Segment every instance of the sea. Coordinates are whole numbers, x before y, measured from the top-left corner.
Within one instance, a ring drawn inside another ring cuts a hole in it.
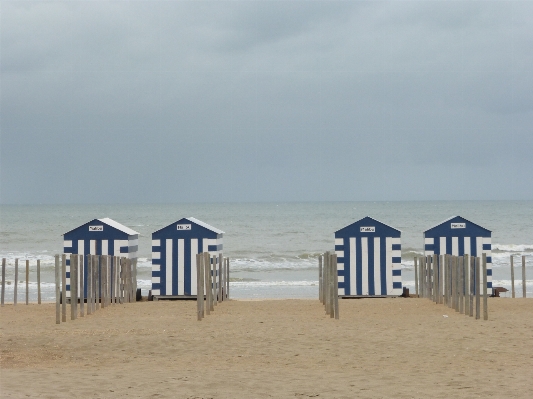
[[[151,285],[151,233],[184,217],[192,216],[224,231],[224,256],[230,257],[230,294],[232,298],[246,299],[277,298],[318,298],[318,256],[328,250],[334,251],[334,232],[368,215],[402,231],[402,283],[414,293],[414,258],[423,254],[423,231],[455,215],[459,215],[492,231],[493,285],[510,289],[510,255],[526,256],[527,296],[533,298],[533,201],[409,201],[403,202],[212,203],[111,205],[0,205],[0,257],[6,259],[6,301],[12,301],[15,259],[19,259],[19,278],[18,301],[25,299],[25,261],[30,260],[30,301],[36,301],[36,260],[41,261],[42,297],[44,301],[54,301],[54,255],[62,253],[63,234],[93,219],[109,217],[139,232],[138,269],[138,285],[146,296]],[[522,277],[521,258],[515,257],[515,286],[518,297],[522,295]],[[509,292],[501,295],[511,296]]]

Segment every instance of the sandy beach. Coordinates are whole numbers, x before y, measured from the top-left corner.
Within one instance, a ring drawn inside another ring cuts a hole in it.
[[[213,313],[200,322],[196,321],[196,303],[192,301],[164,301],[117,305],[60,325],[55,324],[54,304],[5,306],[1,311],[1,398],[86,398],[90,397],[189,398],[463,398],[486,397],[530,398],[533,394],[533,299],[490,298],[490,321],[483,321],[463,316],[442,305],[436,305],[425,299],[386,299],[340,300],[341,320],[327,318],[318,300],[229,301],[218,305]]]

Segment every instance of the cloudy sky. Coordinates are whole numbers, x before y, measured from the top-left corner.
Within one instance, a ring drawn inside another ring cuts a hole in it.
[[[159,202],[486,199],[533,199],[533,2],[390,1],[225,1],[1,2],[1,82],[0,203],[154,203]]]

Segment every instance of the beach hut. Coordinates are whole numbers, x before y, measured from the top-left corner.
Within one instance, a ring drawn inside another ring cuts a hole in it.
[[[100,219],[95,219],[80,226],[64,234],[64,253],[69,254],[78,254],[85,255],[89,254],[96,255],[107,255],[124,257],[132,259],[137,259],[139,233],[109,218],[104,218]],[[70,261],[67,256],[67,298],[70,298]],[[87,280],[87,257],[84,257],[84,292],[86,296]]]
[[[468,254],[472,256],[481,257],[483,253],[487,253],[487,287],[490,291],[492,287],[492,269],[491,246],[491,231],[476,224],[460,216],[454,216],[423,232],[424,240],[424,250],[426,256],[435,254],[442,255],[447,254],[461,256]]]
[[[197,295],[196,286],[197,271],[196,266],[196,253],[208,252],[212,255],[218,255],[223,249],[223,236],[224,232],[193,217],[187,217],[180,220],[152,233],[152,294],[156,299],[165,298],[193,297]]]
[[[335,251],[337,255],[339,289],[339,296],[372,296],[376,297],[385,296],[396,296],[402,294],[401,265],[401,231],[369,217],[365,217],[335,232]]]

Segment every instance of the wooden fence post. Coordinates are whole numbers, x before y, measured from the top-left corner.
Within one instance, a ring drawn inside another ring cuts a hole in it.
[[[476,305],[476,314],[475,318],[480,320],[480,313],[481,309],[480,296],[480,260],[479,256],[476,256],[475,265],[476,265],[475,269],[475,283]]]
[[[75,311],[76,295],[75,268],[75,255],[71,253],[69,257],[70,263],[70,302],[71,320],[75,320]]]
[[[462,314],[464,310],[464,260],[463,256],[459,256],[458,261],[458,265],[459,277],[458,281],[459,289],[458,294],[459,292],[459,296],[458,311]]]
[[[26,260],[25,263],[25,304],[28,305],[29,303],[29,260]]]
[[[424,298],[425,297],[424,282],[424,257],[422,256],[420,257],[419,258],[419,271],[418,275],[419,279],[419,293],[420,297]]]
[[[38,304],[41,304],[41,285],[40,266],[40,261],[38,258],[37,263],[37,279],[38,297]]]
[[[56,324],[60,324],[61,323],[61,319],[60,312],[61,314],[60,303],[61,290],[60,281],[60,275],[61,273],[60,268],[59,255],[55,254],[55,283],[56,305]]]
[[[486,253],[482,253],[482,261],[483,283],[483,318],[484,320],[488,320],[488,308],[487,287],[487,257]]]
[[[522,282],[523,298],[526,298],[526,266],[525,257],[526,256],[522,255]]]
[[[415,292],[417,296],[418,297],[419,297],[419,293],[418,276],[418,261],[417,263],[418,258],[416,257],[414,257],[414,267],[415,279],[414,277],[415,283]]]
[[[319,275],[319,300],[322,304],[323,300],[322,291],[322,255],[319,255],[318,259],[319,267],[319,271],[318,269]]]
[[[107,255],[102,255],[101,258],[102,258],[101,267],[101,278],[102,282],[101,287],[101,307],[103,308],[107,307],[107,264],[108,259]]]
[[[218,302],[218,298],[217,300],[218,295],[217,270],[217,257],[218,256],[215,255],[211,256],[212,263],[213,281],[213,302],[214,306],[216,306]]]
[[[469,315],[469,308],[470,288],[470,278],[469,280],[470,273],[469,264],[470,266],[469,256],[468,254],[464,254],[463,262],[464,266],[464,287],[465,291],[464,296],[464,313],[465,315]]]
[[[438,290],[439,300],[439,304],[444,304],[444,275],[445,261],[445,257],[443,254],[439,255],[439,286]]]
[[[325,283],[324,289],[325,301],[325,307],[326,315],[330,315],[330,301],[331,303],[330,291],[330,254],[328,250],[324,255],[325,263],[325,279],[324,283]]]
[[[4,258],[2,258],[2,270],[1,274],[2,274],[1,293],[1,304],[2,308],[4,306],[5,298],[5,281],[6,263],[6,259]]]
[[[228,256],[226,259],[226,296],[228,300],[230,297],[229,293],[230,281],[230,260]]]
[[[511,275],[511,284],[512,298],[515,298],[515,290],[514,271],[514,262],[513,255],[510,255],[510,259]]]
[[[472,317],[474,316],[474,307],[475,285],[475,258],[474,256],[470,256],[470,288],[469,309],[469,316]]]
[[[203,278],[204,276],[205,296],[205,313],[206,315],[210,315],[211,307],[210,300],[211,302],[210,296],[211,292],[210,279],[210,268],[208,260],[209,254],[205,252],[201,254],[201,255],[203,259],[202,264],[204,269]]]
[[[15,261],[15,272],[14,291],[14,301],[13,305],[15,306],[17,305],[18,289],[18,258],[16,258]]]
[[[79,255],[78,258],[78,268],[80,285],[80,317],[84,317],[84,313],[85,293],[85,282],[84,269],[85,271],[84,262],[84,255]]]
[[[218,285],[219,283],[218,292],[218,301],[219,303],[223,301],[223,288],[222,281],[223,283],[222,263],[223,257],[222,253],[219,253],[218,260]]]
[[[335,267],[334,260],[334,254],[330,254],[330,259],[329,264],[330,272],[329,270],[330,276],[329,282],[330,290],[330,318],[334,318],[335,317],[334,310],[335,293],[334,288],[334,270],[333,268]]]
[[[92,257],[91,253],[86,255],[87,259],[87,315],[91,315],[92,313],[92,299],[93,285],[93,281],[92,274],[93,276],[92,261]]]
[[[203,294],[201,291],[202,282],[201,281],[201,256],[200,254],[196,254],[196,277],[197,305],[197,321],[201,321],[203,316],[202,312]]]
[[[433,254],[432,259],[432,268],[433,284],[432,288],[433,292],[432,300],[437,304],[438,304],[438,276],[439,278],[438,271],[438,256],[437,254]]]
[[[66,287],[66,254],[62,254],[62,259],[61,257],[62,265],[62,272],[61,270],[62,276],[62,322],[66,322],[67,320],[67,308]]]
[[[339,320],[339,308],[338,281],[337,260],[337,255],[333,253],[332,258],[332,270],[334,278],[333,279],[333,291],[334,313],[335,319]]]

